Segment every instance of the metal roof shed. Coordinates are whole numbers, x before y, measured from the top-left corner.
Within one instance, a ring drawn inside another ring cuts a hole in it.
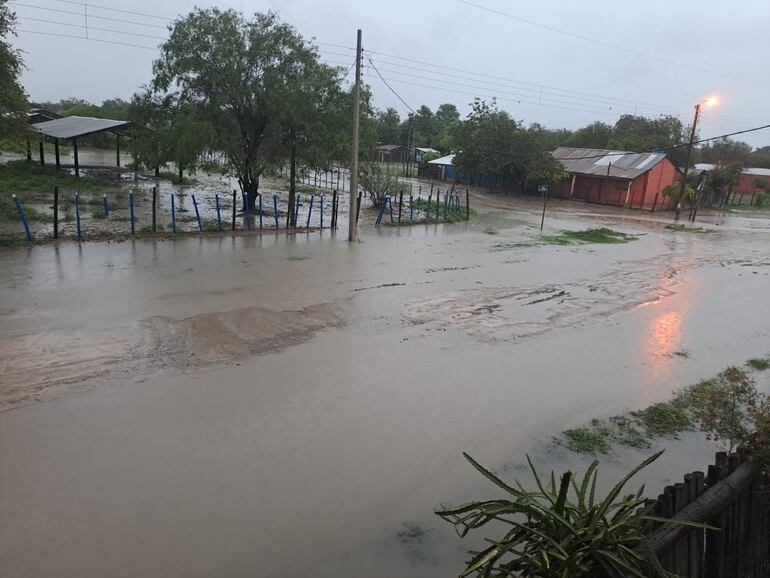
[[[105,132],[111,132],[117,136],[117,150],[116,154],[117,166],[120,166],[120,135],[126,132],[131,125],[129,121],[76,116],[69,116],[34,124],[33,128],[43,135],[54,139],[56,160],[56,167],[60,169],[59,144],[59,139],[72,139],[76,175],[79,176],[79,162],[77,142],[78,138]],[[40,162],[44,165],[43,147],[41,142],[40,155]]]

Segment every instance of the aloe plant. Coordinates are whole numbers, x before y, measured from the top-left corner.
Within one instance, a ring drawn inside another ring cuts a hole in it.
[[[602,499],[597,499],[596,492],[598,462],[593,462],[581,479],[577,479],[569,472],[562,474],[558,484],[554,472],[545,483],[527,456],[537,489],[533,491],[527,490],[517,481],[511,486],[483,467],[467,454],[462,454],[480,473],[511,497],[470,503],[461,507],[436,512],[440,517],[454,525],[460,537],[493,521],[504,526],[505,534],[498,539],[486,538],[489,547],[479,552],[474,552],[462,576],[474,574],[481,576],[541,578],[599,578],[668,576],[652,553],[644,549],[644,540],[654,524],[665,520],[651,516],[643,498],[643,487],[636,494],[621,495],[625,486],[633,476],[660,456],[662,451],[651,456],[630,472]]]

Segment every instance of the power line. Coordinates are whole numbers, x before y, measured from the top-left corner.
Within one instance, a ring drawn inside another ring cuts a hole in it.
[[[640,57],[671,65],[746,83],[756,86],[761,86],[761,84],[738,77],[687,64],[648,54],[625,47],[593,38],[580,34],[531,20],[472,2],[468,0],[455,0],[460,3],[484,11],[530,25],[599,45],[617,50]]]
[[[145,46],[123,42],[94,38],[82,36],[71,35],[67,34],[46,32],[33,30],[27,30],[19,29],[18,32],[43,35],[56,37],[76,39],[92,41],[122,46],[146,49],[148,50],[159,51],[159,48],[155,47]]]
[[[367,54],[366,56],[368,61],[379,77],[389,90],[413,113],[416,114],[416,112],[398,93],[388,82],[382,75],[374,64],[370,56]]]
[[[770,124],[760,126],[707,138],[695,140],[691,143],[687,142],[642,152],[610,152],[599,155],[593,155],[578,157],[572,157],[562,158],[552,157],[557,161],[579,160],[598,158],[604,158],[608,156],[624,156],[636,154],[654,153],[676,149],[699,144],[727,138],[738,135],[753,132],[770,128]]]
[[[19,16],[20,19],[27,21],[31,21],[52,24],[63,26],[74,27],[82,29],[99,31],[117,34],[127,35],[144,38],[163,40],[168,40],[163,37],[150,35],[103,28],[80,24],[68,23],[30,17],[24,16]],[[85,39],[89,39],[91,38],[83,37]]]
[[[173,19],[146,13],[109,7],[102,5],[90,3],[86,3],[89,8],[96,8],[108,11],[152,18],[170,22]],[[69,4],[79,6],[84,6],[84,2],[80,2],[73,0],[55,0],[61,3]]]
[[[78,12],[28,4],[14,0],[9,0],[9,4],[13,4],[13,5],[56,13],[73,15],[83,17],[85,13],[81,12]],[[103,16],[90,15],[88,18],[134,25],[167,30],[167,27],[153,24],[149,24],[140,22]]]

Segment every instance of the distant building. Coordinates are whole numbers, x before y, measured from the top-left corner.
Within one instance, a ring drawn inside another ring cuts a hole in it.
[[[760,168],[743,168],[740,177],[738,184],[729,187],[727,192],[738,202],[742,204],[744,197],[748,198],[746,202],[753,204],[753,200],[750,201],[759,189],[766,191],[770,191],[770,169]],[[717,167],[717,165],[706,163],[697,163],[691,171],[698,174],[709,171]],[[766,185],[764,187],[757,187],[758,181],[765,181]]]
[[[560,147],[552,152],[553,158],[559,161],[570,176],[568,181],[552,186],[551,191],[555,196],[602,204],[634,208],[668,208],[671,199],[663,196],[662,192],[664,188],[681,178],[681,174],[665,153],[637,153],[600,149],[589,149]]]
[[[416,163],[422,162],[423,158],[427,155],[440,152],[435,149],[426,147],[414,147],[414,159]]]
[[[399,145],[389,144],[382,145],[378,145],[375,149],[375,157],[373,160],[376,162],[403,162],[406,158],[406,152],[405,148]]]

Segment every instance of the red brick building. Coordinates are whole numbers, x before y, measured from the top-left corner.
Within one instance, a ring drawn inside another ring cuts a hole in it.
[[[564,167],[570,179],[553,187],[553,193],[557,196],[596,203],[633,208],[667,209],[671,200],[661,194],[663,189],[681,178],[681,174],[665,153],[636,153],[599,149],[587,149],[564,147],[558,147],[552,154]]]
[[[727,192],[734,201],[740,204],[745,204],[753,203],[753,198],[757,190],[770,191],[770,169],[760,168],[742,168],[741,175],[738,184],[731,186]],[[708,172],[718,165],[703,163],[699,163],[694,166],[693,172],[697,173]],[[758,186],[763,180],[765,184],[762,186]]]

